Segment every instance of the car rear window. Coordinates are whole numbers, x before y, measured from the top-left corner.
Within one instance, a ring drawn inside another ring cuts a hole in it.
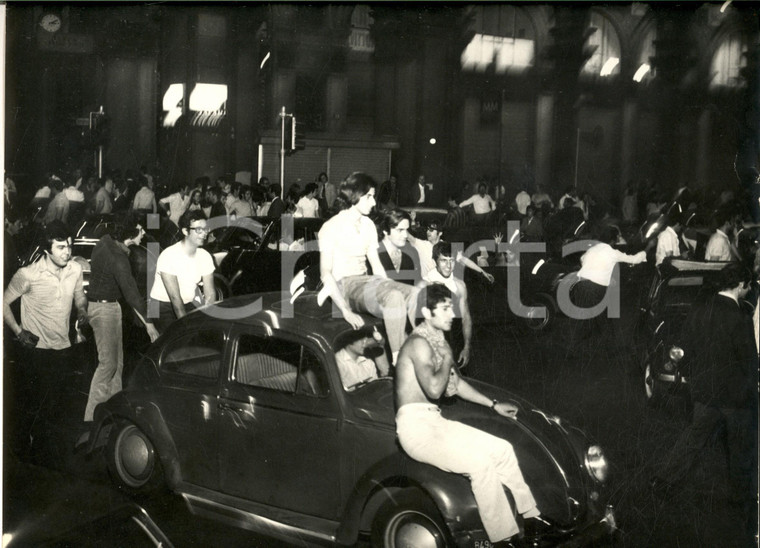
[[[190,332],[182,335],[169,342],[163,351],[160,362],[160,369],[168,372],[212,379],[217,379],[220,370],[224,344],[224,335],[221,331],[208,329]]]

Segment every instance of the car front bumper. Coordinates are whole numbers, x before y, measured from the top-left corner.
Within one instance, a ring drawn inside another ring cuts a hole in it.
[[[556,535],[551,535],[531,542],[530,545],[539,548],[557,547],[562,548],[578,548],[590,545],[613,534],[617,529],[615,514],[613,506],[607,504],[603,516],[597,521],[592,522],[580,528],[564,532],[559,530]],[[454,537],[455,545],[461,548],[486,548],[492,545],[483,530],[476,531],[464,531]]]

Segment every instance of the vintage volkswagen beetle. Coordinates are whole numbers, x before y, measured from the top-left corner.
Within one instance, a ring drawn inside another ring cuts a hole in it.
[[[485,546],[487,541],[467,479],[412,460],[398,446],[395,433],[393,379],[384,377],[346,391],[340,379],[333,351],[352,329],[342,318],[333,316],[330,305],[317,306],[317,294],[308,291],[292,304],[280,292],[233,298],[194,312],[172,325],[137,364],[124,390],[96,408],[89,450],[108,442],[105,453],[112,479],[128,492],[147,492],[163,484],[184,497],[193,512],[281,539],[301,542],[349,545],[371,536],[375,546]],[[539,545],[555,546],[603,536],[614,530],[614,516],[603,489],[609,467],[601,448],[592,444],[580,430],[496,387],[472,381],[486,395],[519,405],[518,418],[506,420],[486,408],[455,399],[443,402],[443,414],[508,439],[513,444],[525,477],[543,513],[559,525],[550,538],[540,539]],[[367,327],[382,326],[376,319],[366,316]]]
[[[676,259],[666,259],[657,269],[651,284],[646,302],[642,308],[640,327],[643,331],[646,348],[642,365],[645,393],[648,404],[655,405],[663,403],[671,396],[688,396],[688,356],[685,356],[680,340],[682,326],[689,312],[695,303],[709,295],[709,286],[711,279],[729,263],[715,262],[704,262]]]

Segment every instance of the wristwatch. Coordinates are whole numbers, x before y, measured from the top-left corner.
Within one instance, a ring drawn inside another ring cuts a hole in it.
[[[499,402],[495,399],[493,399],[492,402],[491,409],[494,409],[495,411],[495,407]]]

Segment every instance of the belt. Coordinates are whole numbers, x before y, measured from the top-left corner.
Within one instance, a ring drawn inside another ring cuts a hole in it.
[[[96,299],[88,297],[88,301],[90,302],[97,303],[115,303],[119,301],[116,299]]]

